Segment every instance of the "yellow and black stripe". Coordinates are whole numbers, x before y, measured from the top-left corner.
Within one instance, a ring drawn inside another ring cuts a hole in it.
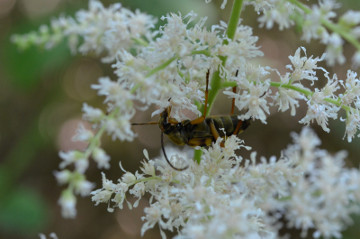
[[[246,121],[239,120],[237,115],[230,116],[213,116],[205,118],[206,119],[197,124],[191,124],[191,120],[186,120],[174,125],[170,124],[166,124],[164,127],[164,121],[162,121],[163,125],[161,126],[164,130],[163,131],[175,144],[182,145],[186,144],[192,146],[208,146],[215,142],[218,137],[230,136],[234,134],[238,135],[250,125],[250,120],[244,120]]]

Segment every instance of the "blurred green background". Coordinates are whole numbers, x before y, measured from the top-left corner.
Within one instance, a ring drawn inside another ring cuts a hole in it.
[[[143,208],[147,205],[145,200],[134,210],[118,210],[114,213],[108,213],[105,205],[94,207],[89,198],[79,198],[77,206],[78,212],[77,218],[72,220],[62,219],[57,201],[61,190],[53,176],[59,165],[58,150],[83,149],[84,144],[74,143],[71,139],[81,118],[81,109],[83,102],[96,106],[102,106],[102,101],[90,87],[101,76],[112,76],[111,67],[100,63],[98,58],[91,56],[72,56],[65,43],[58,46],[50,51],[36,48],[20,51],[10,41],[10,35],[34,31],[42,24],[48,24],[52,18],[64,13],[70,15],[82,8],[87,9],[88,0],[0,0],[0,234],[0,238],[14,239],[23,238],[38,238],[38,233],[46,233],[55,232],[59,238],[84,238],[91,239],[140,238],[141,219]],[[258,151],[258,155],[266,156],[277,155],[291,142],[290,132],[294,131],[299,132],[302,126],[297,123],[306,112],[303,106],[296,117],[290,117],[290,112],[280,113],[273,110],[266,126],[256,121],[243,135],[246,143]],[[252,9],[246,9],[242,16],[243,23],[254,27],[254,34],[260,36],[259,43],[266,56],[262,61],[285,72],[285,64],[289,64],[288,55],[293,54],[299,45],[306,46],[308,55],[318,56],[322,54],[324,47],[316,42],[308,44],[299,41],[300,34],[293,29],[282,32],[275,30],[270,31],[257,28],[256,15]],[[106,172],[109,178],[116,180],[121,173],[117,165],[120,159],[127,170],[134,171],[139,168],[143,148],[147,148],[152,158],[160,154],[159,130],[156,126],[136,128],[139,137],[135,143],[114,142],[106,137],[102,143],[112,157],[112,169]],[[228,21],[231,0],[225,10],[219,10],[221,2],[213,0],[213,4],[205,4],[203,0],[127,0],[121,1],[124,7],[140,10],[159,17],[170,11],[187,13],[192,9],[201,16],[209,16],[208,23],[213,24],[221,20]],[[348,167],[358,167],[360,151],[358,139],[349,144],[343,140],[344,124],[338,121],[330,121],[331,134],[324,133],[318,126],[313,125],[323,142],[322,147],[332,152],[345,149],[349,152]],[[230,100],[220,96],[215,105],[213,114],[227,114],[230,110]],[[360,238],[359,218],[354,218],[356,223],[345,232],[344,238]],[[92,165],[86,175],[100,187],[100,172]],[[341,1],[345,9],[360,10],[360,2],[356,0]],[[340,79],[344,79],[346,71],[350,66],[350,62],[344,66],[337,66],[329,71],[337,73]],[[151,110],[135,116],[137,122],[145,122],[150,120]],[[146,233],[144,238],[159,238],[159,232],[155,229]],[[349,58],[354,50],[353,46],[345,45],[345,54]],[[116,1],[102,1],[106,6]],[[222,110],[224,105],[228,105],[229,111]],[[297,232],[290,232],[295,239]]]

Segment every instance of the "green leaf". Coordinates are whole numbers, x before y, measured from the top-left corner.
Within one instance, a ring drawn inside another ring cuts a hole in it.
[[[18,34],[22,32],[29,32],[36,29],[28,27],[25,28],[28,30],[19,30],[24,27],[16,27],[9,35],[4,38],[0,48],[0,61],[3,62],[5,71],[10,82],[17,87],[21,89],[30,90],[36,87],[42,79],[42,75],[50,72],[56,68],[66,63],[70,59],[71,55],[66,43],[66,41],[50,50],[41,49],[35,46],[25,50],[21,50],[14,44],[10,40],[12,34]]]
[[[42,230],[46,224],[48,220],[48,207],[45,202],[38,193],[31,189],[27,188],[18,188],[9,193],[6,197],[1,197],[0,205],[0,230],[7,232],[16,232],[22,234],[26,234],[37,233]]]

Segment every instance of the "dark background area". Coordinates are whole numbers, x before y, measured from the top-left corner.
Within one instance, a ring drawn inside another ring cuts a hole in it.
[[[87,9],[88,0],[0,0],[0,238],[14,239],[23,238],[38,238],[37,234],[55,232],[60,239],[69,239],[82,238],[93,239],[140,238],[141,217],[147,204],[145,199],[141,201],[140,206],[132,210],[117,210],[113,213],[107,213],[105,204],[95,207],[89,198],[79,198],[77,203],[78,215],[76,219],[62,219],[57,201],[62,188],[58,186],[52,173],[58,169],[59,161],[58,150],[81,149],[84,145],[70,141],[81,118],[82,102],[101,107],[102,101],[90,87],[101,76],[112,76],[111,66],[101,64],[99,58],[92,56],[71,55],[66,42],[49,51],[34,47],[25,51],[21,51],[9,41],[12,34],[26,33],[37,29],[42,24],[48,24],[52,18],[65,14],[73,16],[76,11],[82,8]],[[300,42],[300,34],[293,29],[285,31],[259,29],[255,12],[248,8],[242,13],[243,23],[254,27],[254,35],[259,35],[259,44],[265,55],[261,63],[275,67],[285,73],[285,65],[290,63],[288,57],[300,46],[306,46],[308,55],[321,56],[325,47],[314,41],[309,43]],[[255,121],[242,136],[246,143],[258,152],[258,156],[279,156],[281,150],[291,143],[290,131],[300,132],[302,126],[298,122],[306,113],[306,107],[300,107],[296,117],[291,117],[289,112],[281,113],[273,109],[266,125]],[[104,138],[103,145],[112,158],[112,167],[105,174],[114,181],[122,175],[117,163],[121,160],[125,169],[133,172],[138,169],[143,158],[142,151],[147,148],[151,157],[156,157],[160,152],[160,130],[155,126],[143,126],[135,129],[139,136],[134,143],[126,143]],[[170,11],[186,13],[193,10],[201,16],[208,16],[208,23],[213,24],[221,20],[228,21],[231,0],[225,10],[220,10],[221,1],[215,1],[211,4],[205,4],[203,0],[128,0],[121,1],[124,7],[140,10],[159,17]],[[343,140],[345,125],[338,120],[330,122],[331,133],[325,133],[319,126],[311,125],[323,141],[322,147],[334,153],[345,148],[349,153],[348,167],[359,167],[360,140],[356,139],[350,144]],[[229,114],[231,106],[230,100],[223,96],[218,98],[212,114]],[[356,224],[345,231],[344,238],[358,238],[360,222],[359,218],[354,218]],[[87,173],[87,177],[101,186],[100,171],[92,164]],[[347,70],[352,63],[327,69],[331,72],[336,72],[340,79],[345,79]],[[360,10],[360,2],[356,0],[341,1],[344,9]],[[151,121],[151,109],[136,115],[135,120],[139,122]],[[159,230],[155,229],[147,232],[143,238],[160,238]],[[350,59],[355,49],[347,43],[344,47],[345,56]],[[106,7],[114,1],[102,1]],[[295,239],[298,232],[290,232]]]

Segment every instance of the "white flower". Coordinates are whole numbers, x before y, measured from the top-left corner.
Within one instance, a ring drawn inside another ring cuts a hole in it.
[[[122,141],[132,141],[136,135],[131,129],[130,119],[131,119],[134,113],[134,110],[132,113],[119,115],[118,117],[110,118],[106,119],[103,123],[106,128],[107,133],[112,135],[112,140],[118,139]]]
[[[114,197],[111,201],[115,203],[115,206],[121,209],[123,208],[123,203],[126,197],[125,195],[127,192],[129,188],[128,184],[125,183],[121,181],[119,181],[118,185],[117,183],[114,189],[115,196]]]
[[[239,25],[237,29],[233,40],[228,39],[229,43],[225,45],[219,45],[216,50],[223,56],[227,56],[227,65],[231,70],[232,65],[239,67],[242,64],[246,64],[248,59],[263,56],[262,52],[256,44],[258,40],[258,36],[253,36],[253,29],[247,26]],[[227,24],[223,23],[220,29],[227,29]]]
[[[142,172],[146,175],[154,176],[155,174],[155,168],[153,162],[154,161],[150,161],[149,154],[147,150],[145,149],[144,148],[143,153],[146,159],[141,162],[142,166],[141,168],[140,168]]]
[[[355,189],[348,185],[349,179],[349,170],[342,168],[344,164],[344,159],[347,153],[341,152],[333,156],[329,155],[326,151],[321,151],[312,146],[307,148],[302,148],[303,152],[300,154],[303,159],[302,166],[305,170],[306,177],[301,177],[296,186],[292,190],[294,199],[288,202],[288,212],[286,215],[291,226],[298,228],[302,228],[303,235],[306,235],[307,230],[311,228],[316,228],[316,236],[335,237],[340,236],[340,231],[344,222],[350,219],[349,214],[353,209],[349,208],[349,194]],[[316,141],[315,144],[319,144],[319,140],[315,138],[313,133],[308,129],[300,134],[301,141]],[[306,143],[308,146],[311,142]]]
[[[266,1],[273,5],[270,7],[262,7],[263,15],[258,18],[258,20],[260,23],[260,27],[264,27],[264,26],[268,29],[269,29],[273,28],[274,24],[275,23],[279,25],[279,30],[283,30],[292,26],[294,23],[293,19],[291,17],[293,14],[295,9],[294,5],[288,2],[279,0],[274,0],[270,1]]]
[[[133,184],[136,180],[136,179],[135,175],[129,172],[127,172],[122,176],[121,181],[127,184]]]
[[[145,193],[146,191],[146,187],[144,182],[140,182],[140,183],[135,184],[133,188],[129,190],[129,193],[138,198],[134,203],[133,206],[136,207],[137,207],[140,200]]]
[[[355,135],[360,128],[360,111],[358,110],[350,110],[347,115],[346,122],[346,126],[344,138],[346,135],[347,137],[348,142],[352,142],[352,140],[355,136]],[[360,136],[359,134],[358,137]]]
[[[347,77],[345,81],[346,82],[341,82],[342,86],[345,88],[345,92],[344,93],[339,95],[341,100],[342,104],[349,106],[353,106],[352,105],[358,98],[359,100],[360,92],[360,81],[358,77],[356,72],[349,70],[347,72]]]
[[[98,162],[97,163],[98,168],[103,168],[108,169],[110,166],[109,162],[110,160],[110,156],[106,154],[106,153],[102,148],[96,147],[93,152],[92,156],[93,156],[94,161]]]
[[[92,182],[87,181],[83,175],[76,175],[72,183],[74,186],[74,191],[75,193],[80,195],[84,197],[84,196],[88,196],[93,188],[94,188],[95,184],[91,183]]]
[[[300,93],[300,92],[289,89],[282,87],[278,87],[278,91],[274,97],[274,99],[276,103],[279,107],[279,111],[283,112],[289,109],[290,107],[291,111],[291,115],[294,116],[296,115],[296,107],[299,107],[299,99],[305,99],[305,96]],[[282,76],[281,77],[279,73],[278,74],[280,78],[280,82],[284,84],[284,85],[289,84],[290,80],[291,81],[290,77],[290,73],[286,73],[286,75]],[[300,84],[295,83],[291,85],[301,88],[303,86]]]
[[[89,165],[89,160],[87,158],[81,157],[82,158],[78,158],[74,163],[76,171],[82,174],[86,171]]]
[[[307,57],[306,54],[306,49],[303,47],[299,47],[296,51],[294,55],[295,56],[289,56],[289,58],[294,68],[290,65],[287,65],[287,68],[293,71],[291,74],[291,81],[294,82],[299,81],[304,79],[312,82],[318,79],[316,75],[316,70],[320,69],[326,72],[324,68],[320,67],[317,66],[318,62],[322,61],[324,57],[323,55],[320,59],[319,57],[313,58],[313,56]],[[301,52],[302,50],[305,55],[306,56],[301,56]]]
[[[134,13],[124,8],[122,8],[120,4],[115,4],[105,9],[100,1],[89,1],[89,11],[79,11],[76,16],[76,20],[71,22],[64,33],[71,35],[77,35],[85,40],[83,42],[79,47],[79,51],[83,53],[94,51],[98,54],[106,52],[107,56],[103,58],[104,61],[109,62],[113,61],[115,58],[117,50],[122,49],[120,48],[128,49],[134,44],[132,38],[137,38],[143,35],[148,35],[150,29],[156,21],[148,15],[143,14],[138,11]]]
[[[97,205],[101,203],[108,203],[110,200],[113,194],[116,187],[116,185],[110,180],[106,179],[106,177],[104,173],[102,173],[102,188],[91,192],[90,194],[93,195],[91,199],[95,202],[95,205]]]
[[[83,159],[84,155],[82,152],[77,151],[74,150],[72,151],[65,152],[61,151],[59,153],[59,157],[63,160],[60,164],[59,167],[62,169],[69,165],[78,161],[82,159]]]
[[[220,8],[223,9],[226,7],[227,1],[228,0],[223,0],[223,1]],[[209,3],[212,1],[210,0],[205,0],[205,3]]]
[[[85,128],[85,126],[81,123],[80,123],[77,128],[76,133],[73,137],[72,140],[75,141],[80,141],[87,142],[91,140],[94,135],[92,131]]]
[[[326,45],[325,58],[328,64],[328,65],[333,66],[335,63],[344,64],[346,60],[344,55],[343,54],[343,47],[342,47],[344,42],[340,36],[338,34],[334,33],[330,35],[330,36],[325,43],[326,43]]]
[[[305,15],[305,20],[302,26],[303,26],[303,32],[302,39],[308,42],[312,39],[327,39],[328,35],[328,33],[326,29],[321,25],[321,20],[323,16],[323,14],[320,8],[319,7],[315,5],[313,8],[311,13]]]
[[[240,110],[244,109],[248,111],[239,118],[243,120],[251,118],[260,120],[264,123],[266,123],[266,118],[267,118],[266,114],[270,114],[269,109],[268,102],[266,99],[266,94],[269,90],[270,85],[266,82],[262,83],[251,83],[251,82],[247,84],[247,89],[245,89],[240,93],[234,93],[231,91],[224,91],[224,94],[228,95],[232,98],[235,98],[235,106]]]
[[[352,59],[353,66],[354,68],[358,68],[360,65],[360,51],[356,51],[353,56]]]
[[[152,176],[155,175],[155,168],[153,164],[151,163],[153,162],[148,162],[149,160],[148,158],[148,161],[145,161],[145,160],[140,163],[142,163],[142,167],[140,168],[141,170],[144,174]]]
[[[133,105],[132,101],[134,97],[133,96],[128,90],[124,89],[122,85],[116,82],[112,81],[107,77],[103,77],[99,79],[99,84],[97,85],[92,85],[92,88],[98,90],[98,94],[106,96],[105,102],[110,104],[111,106],[115,106],[126,112],[132,110],[133,106]]]
[[[76,198],[74,194],[69,190],[64,190],[61,194],[60,198],[58,202],[61,207],[62,210],[61,211],[63,217],[66,218],[74,218],[76,215],[76,206],[75,208],[76,202]]]
[[[69,182],[71,178],[72,175],[70,171],[68,170],[63,170],[61,171],[55,171],[54,174],[55,178],[56,176],[57,182],[61,185],[62,185]]]
[[[360,11],[356,11],[350,10],[346,12],[341,16],[340,21],[342,21],[351,26],[356,25],[358,25],[360,22]]]
[[[157,165],[158,177],[150,173],[148,178],[137,173],[134,175],[126,171],[119,183],[115,185],[111,182],[109,189],[109,181],[103,178],[103,188],[93,192],[95,201],[107,203],[112,194],[117,194],[112,201],[116,203],[116,207],[122,208],[127,192],[137,197],[135,207],[146,192],[151,195],[150,206],[145,209],[144,223],[141,231],[142,235],[149,229],[158,224],[163,238],[165,238],[164,230],[180,230],[177,239],[198,236],[202,238],[221,238],[239,236],[243,238],[278,238],[277,229],[273,223],[282,217],[286,217],[289,222],[286,226],[301,229],[304,235],[310,230],[316,231],[314,235],[327,237],[338,236],[348,220],[351,213],[360,209],[358,205],[352,203],[360,200],[359,186],[360,180],[360,174],[358,170],[350,170],[343,168],[345,153],[341,152],[333,156],[326,151],[317,148],[321,142],[314,132],[308,128],[304,128],[300,134],[292,134],[294,143],[285,150],[281,158],[271,157],[268,161],[264,158],[256,161],[256,152],[251,152],[251,159],[245,160],[235,154],[235,150],[245,148],[241,141],[235,136],[228,137],[225,143],[225,148],[220,146],[221,138],[208,149],[203,149],[202,160],[199,164],[188,159],[189,169],[179,172],[167,167],[164,159],[149,160],[148,153],[143,153],[151,165]],[[188,154],[172,149],[169,158],[191,158]],[[134,185],[131,189],[122,180],[130,182],[139,177],[144,177],[142,181]],[[108,191],[106,200],[96,199],[95,196],[103,194]]]
[[[308,104],[308,109],[305,117],[302,118],[299,122],[299,123],[308,124],[315,120],[322,128],[325,132],[330,132],[330,130],[327,126],[328,122],[328,119],[331,118],[336,119],[339,108],[326,104],[311,102],[309,99]]]
[[[151,228],[153,228],[156,223],[158,223],[159,220],[161,220],[161,209],[158,207],[160,206],[159,203],[155,203],[150,206],[152,207],[148,207],[144,209],[145,216],[142,217],[142,220],[146,220],[141,229],[141,235],[143,236],[145,232],[146,231]]]
[[[49,238],[52,239],[58,239],[57,235],[53,232],[49,234]],[[47,239],[46,235],[42,233],[39,234],[40,239]]]
[[[38,33],[32,33],[22,36],[15,36],[11,39],[26,49],[31,44],[42,46],[47,48],[51,48],[59,44],[64,38],[68,38],[69,47],[73,53],[79,52],[86,54],[90,52],[94,52],[99,55],[104,54],[103,61],[108,62],[113,62],[119,49],[137,49],[136,39],[145,38],[150,38],[152,35],[151,29],[157,21],[154,17],[137,11],[133,12],[127,9],[121,7],[120,3],[111,5],[105,9],[100,1],[92,0],[89,3],[89,9],[78,11],[75,18],[67,17],[59,17],[58,19],[52,20],[50,28],[46,26],[41,26]]]
[[[84,112],[83,117],[86,120],[90,122],[94,122],[94,123],[98,122],[103,119],[105,115],[104,114],[100,109],[97,109],[90,106],[85,103],[83,105],[82,111]]]
[[[338,85],[339,81],[336,75],[333,76],[333,78],[329,78],[327,74],[325,74],[325,76],[327,79],[328,80],[326,84],[321,90],[320,93],[316,88],[313,97],[317,97],[316,96],[318,93],[323,101],[326,98],[336,99],[337,97],[335,93],[341,87]],[[318,99],[319,101],[320,99],[320,98]]]

